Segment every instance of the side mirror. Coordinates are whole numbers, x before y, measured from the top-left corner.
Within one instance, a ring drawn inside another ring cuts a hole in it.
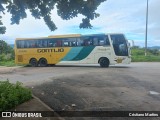
[[[134,40],[128,40],[128,46],[130,47],[134,47]]]

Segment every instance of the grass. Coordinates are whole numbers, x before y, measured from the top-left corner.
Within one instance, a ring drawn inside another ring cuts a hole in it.
[[[22,83],[18,82],[15,84],[9,83],[8,79],[7,81],[0,81],[0,111],[6,111],[10,109],[15,107],[20,104],[31,99],[32,97],[31,92],[32,91],[26,88],[22,87]]]
[[[156,56],[152,55],[144,56],[145,55],[141,56],[132,56],[132,62],[160,62],[160,56]]]
[[[160,52],[159,51],[155,52],[153,51],[155,50],[151,51],[153,50],[148,50],[147,55],[146,57],[145,54],[145,53],[143,48],[135,48],[133,49],[132,50],[132,62],[160,62]]]
[[[0,61],[0,66],[5,66],[9,67],[16,66],[15,62],[13,61],[15,60],[11,60],[9,61]]]

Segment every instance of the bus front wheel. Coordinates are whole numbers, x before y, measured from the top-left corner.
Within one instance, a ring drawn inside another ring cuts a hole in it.
[[[42,67],[48,66],[46,65],[48,64],[46,59],[44,58],[42,58],[39,60],[39,65]]]
[[[109,67],[109,60],[106,58],[101,58],[99,61],[100,66],[103,67]]]
[[[29,64],[33,67],[37,67],[38,63],[37,65],[37,60],[34,58],[32,58],[29,63],[31,63]]]

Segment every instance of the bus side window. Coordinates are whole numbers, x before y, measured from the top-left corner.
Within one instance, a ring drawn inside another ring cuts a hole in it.
[[[93,45],[96,46],[98,45],[98,38],[94,37],[93,40]]]
[[[99,40],[99,45],[102,46],[105,44],[105,41],[102,39]]]
[[[63,39],[62,42],[62,46],[67,47],[71,46],[70,45],[70,43],[68,39],[66,38],[67,39]]]
[[[56,43],[56,47],[61,47],[62,45],[62,40],[57,40]]]
[[[81,46],[82,42],[80,38],[77,38],[77,46]]]
[[[93,42],[91,37],[83,37],[81,38],[82,42],[82,46],[88,46],[93,45]]]
[[[88,40],[86,38],[84,41],[84,46],[88,46],[89,44],[88,45]]]
[[[20,48],[20,41],[16,41],[17,47],[18,48]]]
[[[101,37],[98,37],[99,41],[99,45],[101,46],[106,45],[106,40],[103,36],[99,36]]]
[[[31,46],[33,48],[37,47],[36,46],[35,40],[32,40],[31,43],[32,43]]]
[[[24,48],[24,41],[20,40],[22,41],[19,41],[19,48]]]
[[[71,46],[76,46],[76,41],[73,41]]]
[[[48,48],[48,40],[46,39],[44,40],[42,40],[42,47],[46,48],[47,46]]]
[[[39,40],[38,43],[38,47],[40,48],[44,47],[42,45],[42,40]]]
[[[62,43],[63,41],[62,46],[70,47],[74,47],[78,45],[77,44],[76,38],[67,38],[62,41]]]
[[[54,39],[49,39],[48,42],[48,46],[51,47],[55,47],[55,43],[56,44]]]

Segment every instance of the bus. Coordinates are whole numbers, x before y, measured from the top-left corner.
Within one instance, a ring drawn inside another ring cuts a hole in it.
[[[29,64],[34,67],[38,66],[42,66],[53,65],[60,63],[67,64],[98,64],[102,67],[109,67],[109,65],[122,64],[129,64],[131,61],[130,47],[128,41],[125,37],[124,34],[119,34],[121,33],[116,34],[110,33],[112,34],[97,34],[83,35],[79,34],[61,35],[56,35],[40,38],[17,38],[15,41],[15,63],[18,64]]]

